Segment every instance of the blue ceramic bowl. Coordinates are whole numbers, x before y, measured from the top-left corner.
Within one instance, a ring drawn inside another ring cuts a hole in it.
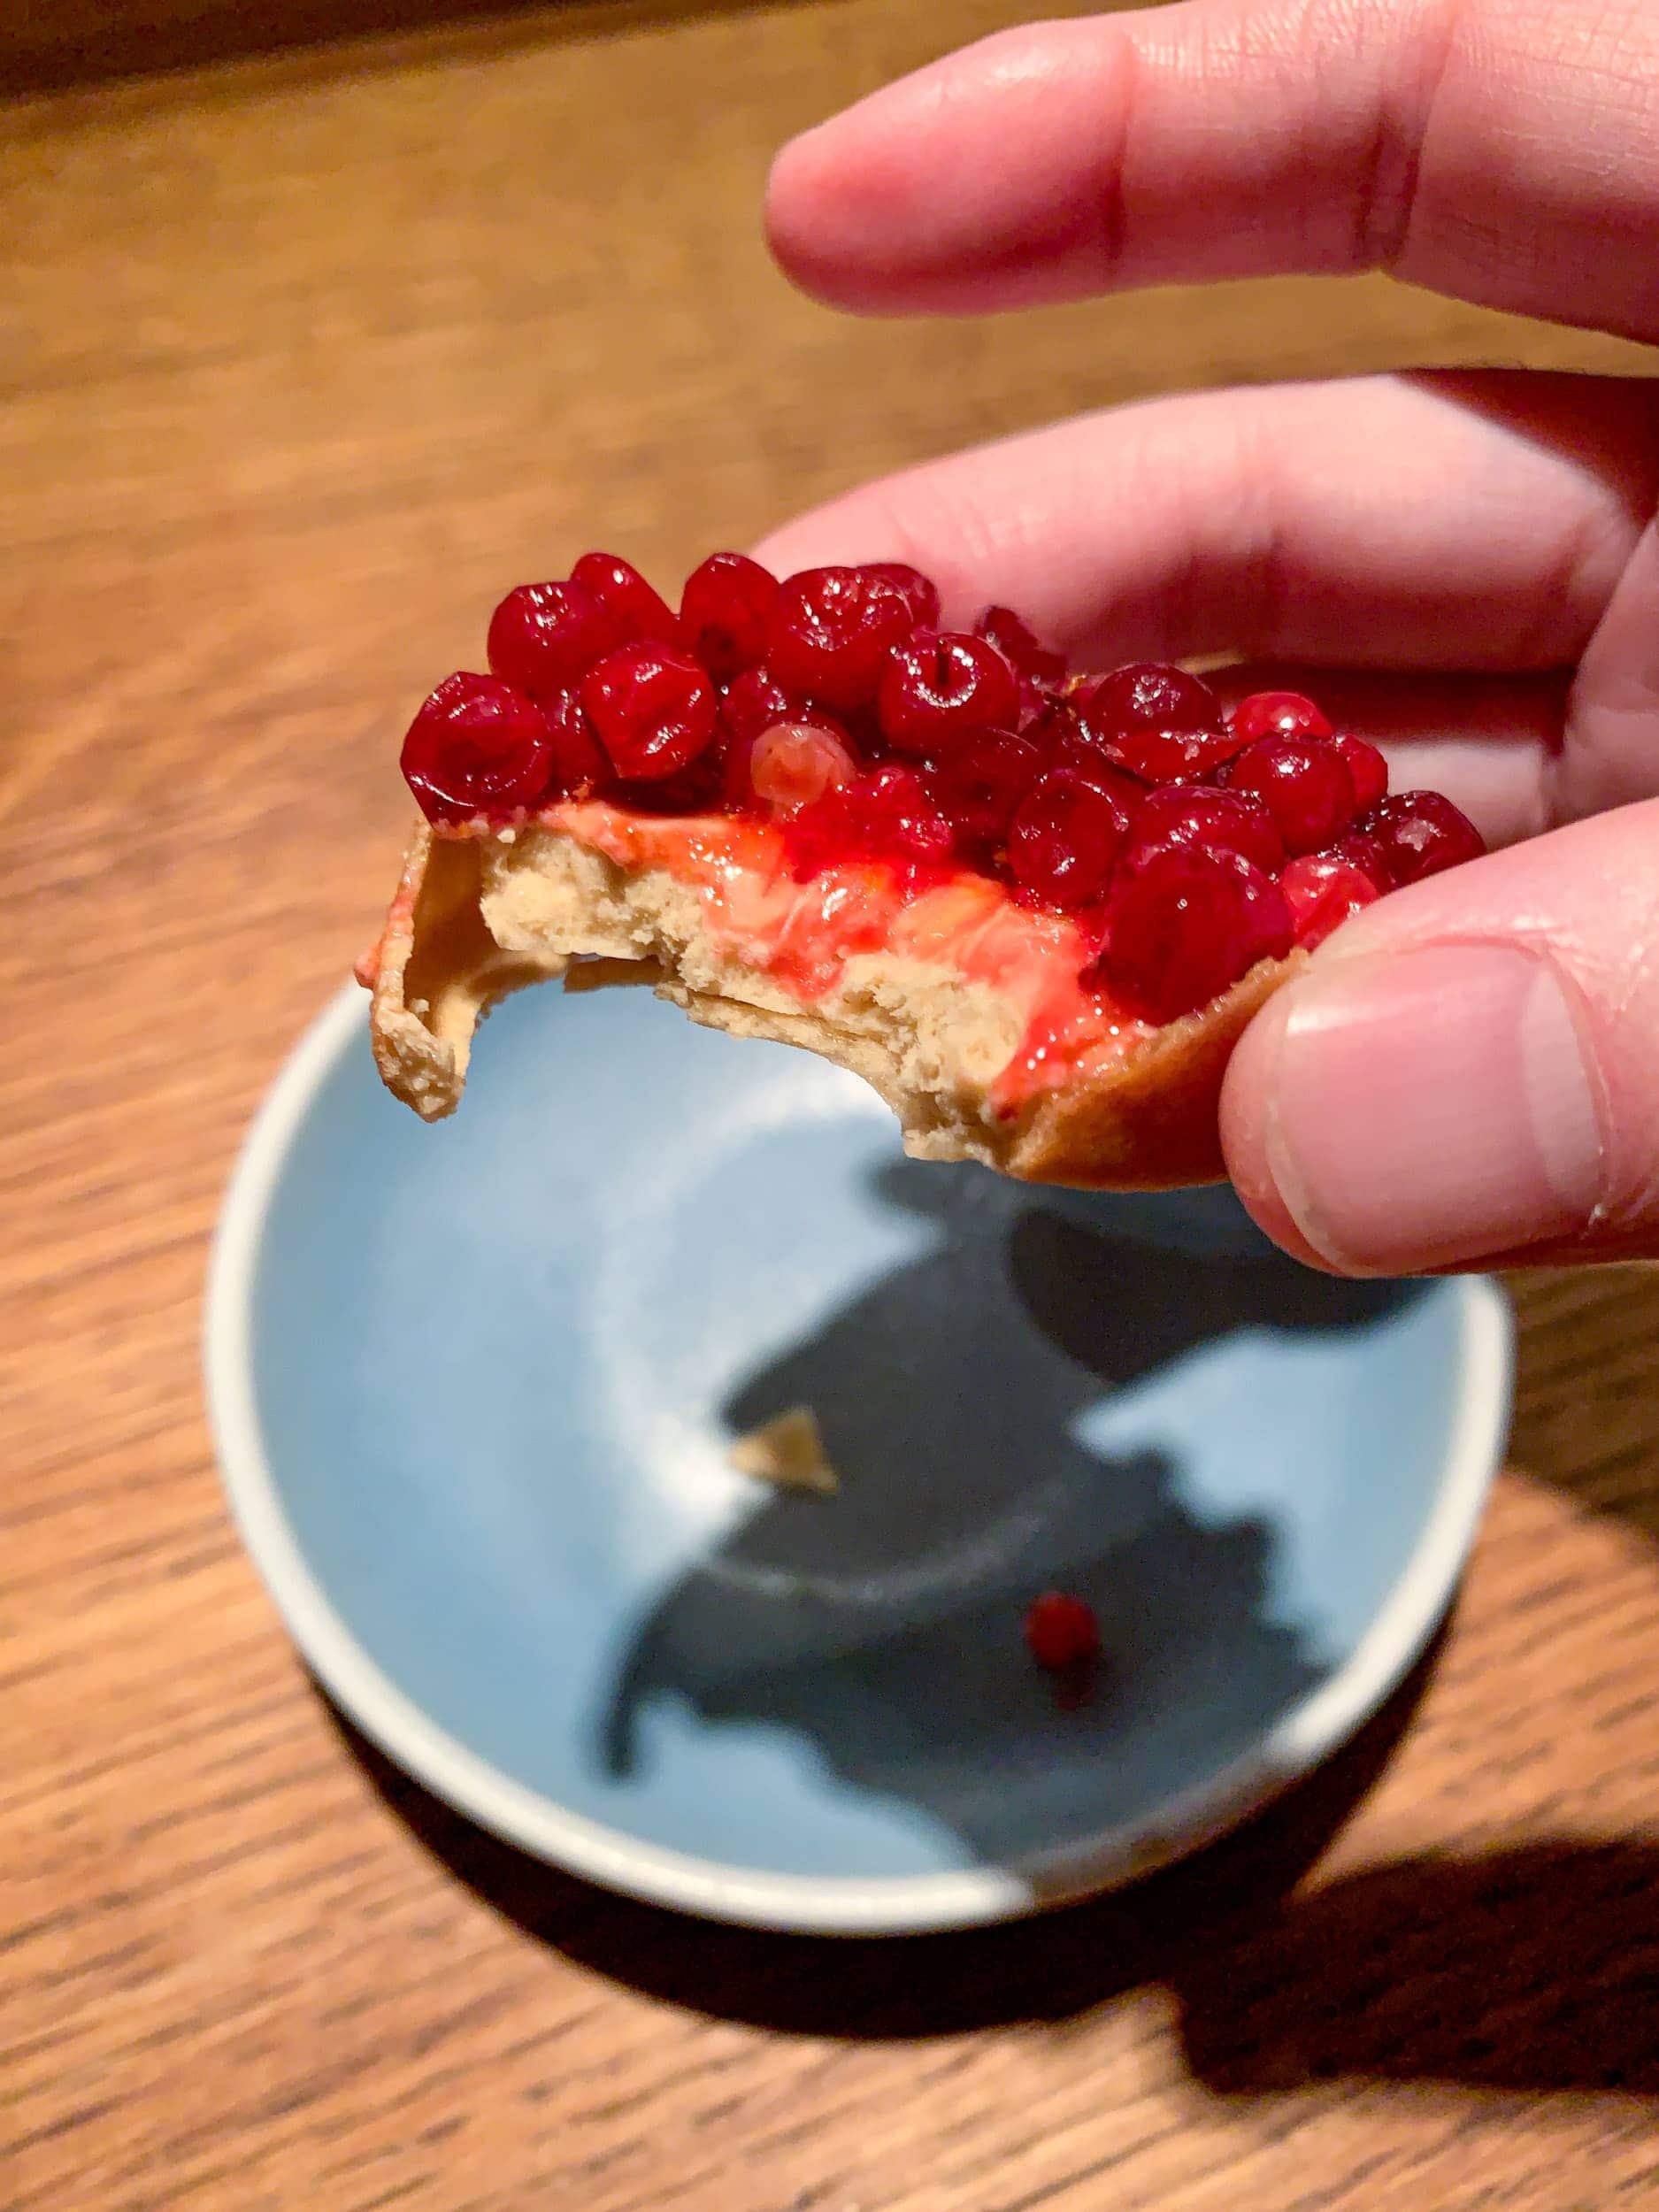
[[[1319,1761],[1372,1713],[1424,1647],[1454,1590],[1508,1426],[1512,1332],[1502,1296],[1484,1280],[1346,1285],[1297,1269],[1261,1240],[1228,1193],[1087,1199],[902,1158],[889,1114],[857,1081],[803,1054],[700,1031],[638,992],[525,994],[488,1025],[464,1110],[428,1129],[381,1091],[369,1058],[362,995],[349,988],[303,1042],[260,1115],[228,1194],[209,1288],[207,1345],[211,1404],[231,1504],[253,1555],[310,1665],[361,1728],[425,1785],[492,1831],[603,1885],[718,1918],[799,1931],[916,1931],[1002,1919],[1117,1883],[1215,1837]],[[1110,1658],[1088,1701],[1068,1708],[1022,1645],[1026,1602],[1055,1585],[1085,1594],[1102,1622]],[[728,1467],[732,1437],[798,1403],[816,1409],[843,1484],[834,1498],[776,1492]]]

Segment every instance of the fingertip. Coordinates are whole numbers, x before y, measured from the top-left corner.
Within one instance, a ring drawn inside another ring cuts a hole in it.
[[[1287,994],[1281,990],[1257,1015],[1233,1052],[1225,1077],[1220,1108],[1220,1130],[1224,1156],[1235,1190],[1255,1224],[1290,1256],[1321,1272],[1341,1274],[1303,1235],[1275,1179],[1271,1162],[1272,1087],[1288,1018]]]

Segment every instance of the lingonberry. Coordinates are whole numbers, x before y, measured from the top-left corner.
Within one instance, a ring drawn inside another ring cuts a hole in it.
[[[1269,736],[1308,736],[1329,738],[1333,728],[1324,712],[1315,703],[1302,695],[1282,690],[1254,693],[1240,700],[1228,718],[1242,746]]]
[[[1075,770],[1059,767],[1041,776],[1015,810],[1008,833],[1008,867],[1018,887],[1043,902],[1064,910],[1088,907],[1104,896],[1131,831],[1133,814],[1118,794]]]
[[[828,731],[810,722],[779,722],[760,733],[749,749],[747,764],[749,781],[755,798],[775,814],[787,814],[821,797],[829,789],[849,783],[857,772],[856,763],[846,746]]]
[[[1285,845],[1273,818],[1260,801],[1242,793],[1200,786],[1175,786],[1151,790],[1145,795],[1136,816],[1133,840],[1124,864],[1134,866],[1153,853],[1171,846],[1187,845],[1212,851],[1234,853],[1271,875],[1285,865]]]
[[[718,552],[706,558],[686,581],[679,619],[686,647],[716,680],[726,681],[761,662],[765,651],[770,621],[779,594],[778,581],[760,565],[738,553]]]
[[[912,625],[908,602],[896,586],[858,569],[841,566],[805,571],[785,580],[772,619],[767,662],[771,673],[787,690],[841,710],[861,707],[873,700],[888,653],[909,635]]]
[[[958,849],[969,857],[986,858],[1002,846],[1015,810],[1045,768],[1043,752],[1026,739],[1002,730],[977,733],[956,745],[929,772],[928,785],[954,831]]]
[[[914,627],[937,628],[941,616],[941,600],[937,588],[930,578],[910,565],[897,560],[861,564],[862,573],[897,590],[905,600]]]
[[[1294,935],[1292,914],[1279,886],[1246,860],[1192,847],[1174,847],[1150,856],[1143,865],[1125,872],[1114,889],[1109,918],[1110,934],[1094,974],[1127,1010],[1156,1024],[1166,1023],[1210,1003],[1263,958],[1282,956],[1290,950]]]
[[[994,603],[982,610],[973,626],[974,634],[995,646],[1017,672],[1040,687],[1059,685],[1066,674],[1065,656],[1042,646],[1033,632],[1014,611]]]
[[[1257,797],[1273,817],[1287,852],[1294,856],[1325,848],[1348,828],[1357,810],[1354,780],[1347,763],[1333,743],[1316,737],[1269,735],[1255,741],[1226,766],[1226,787]]]
[[[967,634],[920,632],[891,650],[879,680],[875,703],[881,729],[895,751],[924,757],[940,757],[968,734],[991,728],[1007,728],[1016,720],[1018,703],[1014,672],[995,647]]]
[[[1024,1634],[1033,1659],[1046,1671],[1063,1671],[1080,1666],[1098,1655],[1101,1641],[1096,1617],[1087,1601],[1071,1593],[1051,1591],[1041,1594],[1030,1604],[1025,1617]]]
[[[1388,768],[1384,755],[1370,742],[1349,734],[1340,734],[1334,739],[1335,747],[1348,766],[1354,784],[1357,810],[1363,814],[1378,804],[1387,793]]]
[[[542,703],[549,730],[552,760],[547,795],[589,795],[603,787],[610,780],[610,764],[583,710],[578,693],[572,688],[559,693]]]
[[[413,719],[403,744],[400,765],[411,791],[429,821],[453,825],[474,819],[501,820],[536,803],[546,791],[554,762],[554,744],[547,717],[538,706],[496,677],[464,672],[449,676],[426,699]]]
[[[649,640],[676,645],[680,641],[678,622],[665,603],[637,569],[618,556],[594,550],[580,557],[572,568],[572,581],[585,588],[611,617],[621,641]]]
[[[1449,799],[1432,790],[1418,790],[1386,797],[1363,818],[1360,828],[1378,843],[1393,885],[1406,885],[1481,856],[1487,849],[1479,832]]]
[[[1208,777],[1245,743],[1226,726],[1217,696],[1199,679],[1176,667],[1156,664],[1133,664],[1081,687],[1071,698],[1081,738],[1108,763],[1149,784],[1194,780]]]
[[[520,586],[507,595],[494,611],[488,633],[488,658],[493,673],[540,702],[577,685],[588,668],[623,641],[619,626],[592,595],[578,583],[556,581]]]
[[[1297,941],[1310,950],[1324,941],[1340,924],[1381,895],[1379,884],[1369,872],[1335,851],[1299,856],[1288,863],[1280,878],[1280,887],[1293,917]]]
[[[581,703],[618,773],[628,780],[657,780],[688,766],[709,745],[715,731],[717,703],[714,687],[705,671],[687,653],[660,644],[641,640],[620,648],[590,670],[581,684]]]

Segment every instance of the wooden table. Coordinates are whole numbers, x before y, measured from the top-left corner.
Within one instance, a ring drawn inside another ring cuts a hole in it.
[[[391,757],[403,716],[436,672],[470,659],[498,588],[560,566],[595,534],[665,573],[864,472],[1071,409],[1170,386],[1432,358],[1647,366],[1637,349],[1506,321],[1372,281],[1180,291],[972,326],[854,325],[792,296],[767,266],[755,218],[766,155],[783,134],[931,51],[1015,17],[1004,0],[856,1],[767,12],[600,8],[42,100],[0,117],[5,370],[1,401],[4,1039],[0,1435],[4,1460],[0,2202],[27,2208],[621,2212],[1023,2212],[1031,2206],[1570,2211],[1659,2200],[1659,1426],[1654,1277],[1588,1273],[1519,1283],[1524,1363],[1514,1455],[1439,1662],[1351,1755],[1250,1834],[1125,1898],[1032,1927],[926,1943],[823,1946],[721,1932],[604,1898],[481,1839],[346,1739],[303,1674],[225,1520],[204,1426],[195,1348],[204,1247],[233,1148],[260,1090],[371,928],[406,816]]]

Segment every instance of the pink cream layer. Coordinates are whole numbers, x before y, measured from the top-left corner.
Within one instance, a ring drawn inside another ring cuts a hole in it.
[[[1085,989],[1078,979],[1090,952],[1076,926],[1064,916],[1019,908],[993,880],[965,869],[912,888],[894,867],[873,860],[848,860],[801,884],[789,874],[780,830],[772,824],[724,816],[660,817],[635,814],[602,802],[565,802],[547,810],[537,818],[631,871],[657,867],[699,892],[709,936],[719,955],[766,973],[805,1002],[833,990],[852,957],[874,950],[948,967],[1011,1000],[1025,1015],[1021,1041],[993,1087],[993,1103],[1005,1117],[1080,1071],[1093,1072],[1152,1033],[1096,989]]]

